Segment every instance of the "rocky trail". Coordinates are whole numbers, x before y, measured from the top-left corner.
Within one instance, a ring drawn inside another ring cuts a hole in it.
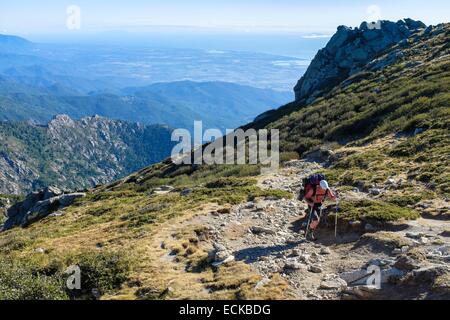
[[[435,294],[424,290],[422,298],[431,297],[440,297],[443,293],[448,299],[450,250],[449,230],[450,222],[422,218],[415,221],[404,222],[389,232],[385,230],[375,231],[366,234],[360,231],[350,231],[346,228],[339,229],[338,238],[334,237],[334,227],[321,227],[317,234],[319,239],[314,242],[307,241],[301,228],[305,215],[306,204],[294,200],[266,198],[211,212],[207,214],[196,215],[181,223],[177,228],[189,225],[199,225],[208,226],[210,232],[209,243],[214,259],[212,265],[217,268],[224,264],[234,261],[242,261],[249,265],[262,276],[262,281],[256,286],[262,286],[270,281],[272,274],[279,274],[289,283],[292,295],[298,299],[359,299],[382,298],[418,298],[418,291],[436,282],[437,277],[445,277]],[[274,174],[262,176],[258,183],[261,188],[283,189],[298,194],[301,178],[320,168],[317,164],[300,161],[296,161]],[[381,291],[367,285],[367,280],[374,267],[379,274],[381,283]]]

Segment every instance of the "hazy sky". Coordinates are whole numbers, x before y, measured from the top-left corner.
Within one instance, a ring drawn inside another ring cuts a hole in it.
[[[69,32],[66,26],[67,16],[66,10],[69,5],[77,5],[81,10],[81,29],[75,32],[88,33],[116,30],[129,31],[146,31],[158,26],[166,30],[176,27],[182,27],[186,30],[201,32],[209,31],[246,32],[280,32],[333,33],[337,26],[341,24],[356,26],[361,22],[378,16],[383,19],[396,20],[406,17],[419,19],[428,24],[447,22],[450,15],[450,1],[446,0],[318,0],[311,1],[293,0],[75,0],[71,1],[61,0],[19,0],[11,1],[1,0],[0,5],[0,32],[21,35],[45,33],[62,33]],[[369,10],[370,5],[377,5]]]

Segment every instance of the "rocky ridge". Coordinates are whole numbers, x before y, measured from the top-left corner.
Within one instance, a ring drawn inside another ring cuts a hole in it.
[[[411,19],[405,19],[395,23],[390,21],[381,21],[376,25],[372,25],[365,22],[358,28],[352,28],[344,26],[339,26],[336,33],[331,39],[325,48],[319,51],[311,63],[307,71],[299,81],[294,90],[296,96],[296,100],[304,100],[308,103],[312,101],[320,95],[334,87],[349,77],[357,74],[369,63],[381,54],[394,45],[399,44],[403,46],[408,45],[407,39],[417,32],[426,28],[426,25],[419,21],[415,21]]]
[[[94,186],[110,182],[114,180],[148,165],[158,162],[169,156],[173,144],[170,140],[171,130],[164,126],[149,126],[117,120],[111,120],[97,116],[74,120],[66,115],[58,115],[44,127],[30,123],[0,123],[0,166],[0,194],[21,194],[37,190],[50,185],[56,185],[62,188],[77,189]]]
[[[75,193],[65,193],[57,187],[47,187],[46,189],[29,194],[23,201],[12,206],[6,210],[6,216],[7,218],[4,225],[0,226],[0,231],[5,231],[17,226],[24,227],[32,223],[42,219],[50,215],[51,214],[58,215],[56,212],[72,204],[77,199],[85,197],[87,195],[81,192]]]

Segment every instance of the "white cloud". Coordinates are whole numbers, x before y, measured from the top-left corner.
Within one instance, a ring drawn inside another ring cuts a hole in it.
[[[302,38],[307,39],[311,39],[326,38],[330,38],[333,36],[330,34],[314,34],[310,35],[306,35],[302,36]]]

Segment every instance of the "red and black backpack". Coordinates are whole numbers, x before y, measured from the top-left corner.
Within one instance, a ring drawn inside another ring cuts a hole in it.
[[[320,184],[320,181],[325,180],[326,180],[325,175],[321,174],[314,174],[302,180],[302,187],[299,194],[298,199],[299,201],[303,201],[307,193],[312,189],[314,190],[314,195],[315,195],[317,188]]]

